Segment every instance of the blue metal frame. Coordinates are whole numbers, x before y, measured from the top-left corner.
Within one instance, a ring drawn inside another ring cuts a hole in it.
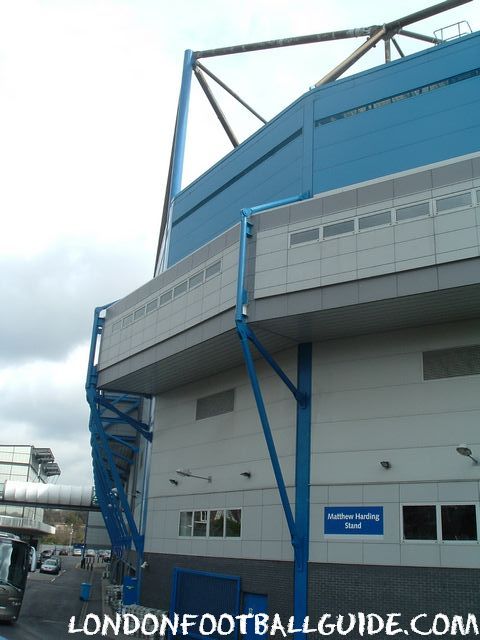
[[[169,238],[171,230],[172,218],[172,202],[176,195],[181,191],[188,120],[189,106],[194,59],[194,54],[192,50],[185,50],[184,56],[183,68],[181,86],[177,110],[173,144],[171,156],[171,176],[167,188],[166,201],[168,204],[168,217],[163,247],[163,256],[161,256],[158,265],[160,271],[168,262]]]
[[[189,104],[194,57],[193,50],[186,50],[184,53],[183,69],[176,124],[174,136],[172,175],[170,197],[170,201],[179,193],[181,189],[187,129]]]
[[[115,451],[110,445],[116,443],[126,447],[136,456],[139,450],[135,443],[136,438],[131,435],[119,436],[108,433],[107,428],[113,424],[125,424],[134,429],[151,445],[152,435],[149,425],[133,418],[131,413],[139,409],[141,400],[139,396],[127,394],[109,394],[97,389],[98,371],[95,363],[98,339],[102,334],[105,321],[101,314],[109,305],[95,308],[86,383],[86,395],[90,410],[89,427],[91,434],[92,459],[96,494],[114,552],[118,558],[125,560],[124,554],[130,551],[133,545],[136,552],[137,568],[137,584],[136,601],[139,601],[140,580],[144,555],[144,535],[146,518],[142,516],[140,530],[137,526],[124,487],[125,478],[114,460],[126,462],[131,465],[134,460]],[[146,505],[142,505],[142,512],[146,514]]]
[[[294,615],[296,624],[300,627],[307,613],[308,603],[309,506],[310,484],[311,404],[312,354],[311,344],[298,345],[297,384],[293,383],[259,340],[248,324],[248,292],[245,285],[248,238],[252,237],[253,224],[250,219],[252,215],[276,207],[300,201],[309,197],[308,192],[300,195],[251,208],[242,209],[241,214],[240,246],[239,253],[236,310],[235,316],[237,332],[239,336],[247,369],[256,403],[289,531],[294,552]],[[260,386],[253,357],[250,348],[250,341],[292,393],[297,404],[295,487],[295,518],[293,515]],[[295,639],[305,638],[304,632],[296,632]]]

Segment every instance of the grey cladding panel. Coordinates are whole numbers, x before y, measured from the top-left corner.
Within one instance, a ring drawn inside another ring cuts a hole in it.
[[[461,376],[480,374],[480,345],[474,345],[463,347],[432,351],[423,353],[423,358],[424,380],[430,380]]]
[[[234,389],[232,389],[198,399],[196,406],[196,420],[199,420],[234,411]]]
[[[452,184],[463,181],[472,179],[473,175],[471,160],[466,160],[456,163],[452,163],[445,166],[435,168],[432,170],[433,182],[433,187],[437,187]]]

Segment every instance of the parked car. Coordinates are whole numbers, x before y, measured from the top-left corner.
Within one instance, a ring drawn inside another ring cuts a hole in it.
[[[68,551],[65,549],[63,549],[59,551],[59,556],[68,556]]]
[[[74,548],[73,551],[72,555],[75,556],[81,556],[82,554],[82,549],[78,548]]]
[[[87,557],[96,557],[96,553],[95,550],[91,549],[87,549],[85,555]]]
[[[43,561],[40,567],[40,573],[44,573],[59,574],[61,567],[61,559],[54,557],[47,559]]]
[[[106,550],[103,555],[103,562],[110,562],[111,558],[111,552],[110,550]]]

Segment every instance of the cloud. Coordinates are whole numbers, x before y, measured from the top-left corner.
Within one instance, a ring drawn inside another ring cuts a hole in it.
[[[329,4],[315,0],[246,0],[237,6],[223,0],[164,2],[155,0],[27,0],[0,3],[0,159],[2,232],[0,236],[0,300],[0,427],[3,441],[51,447],[63,471],[60,482],[82,484],[91,477],[87,406],[83,395],[93,308],[122,297],[148,280],[152,274],[179,88],[184,48],[201,49],[381,23],[423,8],[422,0],[406,0],[403,4],[350,0]],[[363,39],[345,41],[207,60],[206,65],[266,117],[272,117],[347,56]],[[194,80],[192,91],[184,185],[209,167],[232,148]],[[415,26],[415,30],[431,34],[435,28],[471,16],[472,28],[478,28],[478,18],[469,4]],[[253,132],[258,124],[219,92],[227,116],[241,139]],[[380,45],[351,71],[383,63],[383,49]],[[423,48],[423,44],[405,38],[400,41],[406,53]]]
[[[73,348],[89,339],[94,307],[112,302],[144,283],[152,276],[153,262],[149,253],[141,251],[141,246],[107,246],[74,244],[70,242],[63,246],[58,246],[47,252],[28,259],[16,258],[0,259],[0,297],[3,303],[3,311],[0,315],[0,331],[2,346],[0,353],[0,364],[42,359],[57,360],[65,357]]]
[[[0,431],[2,435],[2,444],[6,443],[31,444],[37,447],[50,447],[62,471],[60,482],[64,484],[89,484],[91,480],[91,467],[89,451],[89,435],[88,426],[89,410],[85,398],[84,387],[88,354],[88,345],[84,344],[71,351],[63,360],[57,362],[38,360],[21,364],[11,365],[0,370]]]

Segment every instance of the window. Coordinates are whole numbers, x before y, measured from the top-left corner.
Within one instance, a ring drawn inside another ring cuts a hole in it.
[[[198,273],[189,278],[189,288],[191,289],[203,283],[204,272],[202,271]]]
[[[361,230],[391,224],[391,211],[387,211],[375,214],[359,217],[358,222],[359,226],[359,230]]]
[[[413,541],[424,541],[443,542],[466,541],[474,542],[478,541],[477,517],[477,508],[475,504],[443,504],[439,505],[402,505],[403,527],[403,539]]]
[[[179,527],[179,537],[185,537],[233,538],[241,538],[241,525],[242,509],[212,509],[210,510],[184,511],[180,512]]]
[[[179,536],[183,537],[192,535],[192,523],[193,511],[185,511],[180,513],[179,530]]]
[[[452,196],[441,198],[436,200],[436,208],[437,212],[441,212],[462,207],[471,206],[472,202],[471,192],[466,193],[458,194]]]
[[[121,330],[122,326],[122,320],[118,320],[120,321],[115,322],[112,327],[112,332],[116,332],[120,330]]]
[[[178,285],[174,288],[174,294],[173,294],[175,298],[187,292],[188,284],[186,280]]]
[[[437,540],[436,505],[425,505],[415,506],[403,506],[403,536],[405,540]]]
[[[146,314],[147,314],[151,313],[157,309],[158,305],[158,299],[155,299],[147,304],[146,307]]]
[[[430,205],[429,202],[427,202],[416,204],[396,209],[396,218],[397,222],[408,220],[419,217],[426,216],[430,215]]]
[[[323,237],[326,238],[344,234],[354,232],[355,226],[354,219],[323,226]]]
[[[143,308],[137,309],[134,313],[134,320],[135,322],[144,317],[145,315],[145,307],[141,307]]]
[[[132,324],[133,322],[133,314],[131,314],[123,318],[122,328],[124,328]]]
[[[214,276],[219,274],[221,270],[221,261],[219,261],[215,263],[206,268],[205,275],[205,279],[207,279]]]
[[[290,245],[291,247],[296,245],[319,240],[319,228],[314,228],[293,233],[290,236]]]
[[[225,520],[224,515],[224,510],[217,509],[219,510],[210,510],[209,533],[210,537],[224,537],[224,524]]]
[[[477,541],[477,536],[476,510],[475,505],[441,505],[441,512],[442,534],[442,540],[462,540]]]
[[[206,511],[194,511],[193,534],[194,537],[206,537],[207,533],[207,526],[208,520],[207,516],[208,512]]]
[[[162,306],[167,303],[171,301],[172,297],[172,290],[170,290],[161,295],[159,300],[160,306]]]
[[[225,526],[225,537],[240,537],[241,533],[241,509],[230,509],[226,511]]]

